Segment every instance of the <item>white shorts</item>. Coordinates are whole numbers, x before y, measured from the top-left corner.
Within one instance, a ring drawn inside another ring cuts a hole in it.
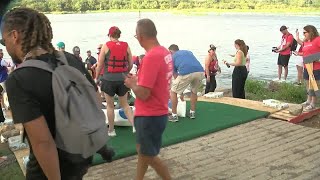
[[[303,58],[301,57],[297,59],[296,64],[298,66],[303,67],[304,66],[303,62]]]

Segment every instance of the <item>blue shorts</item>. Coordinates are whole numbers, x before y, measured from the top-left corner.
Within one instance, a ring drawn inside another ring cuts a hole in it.
[[[315,79],[315,80],[319,81],[320,79],[320,70],[314,70],[313,72]],[[305,70],[304,68],[303,76],[305,80],[309,80],[309,75],[306,68]]]
[[[166,126],[168,119],[168,115],[164,115],[162,116],[150,116],[146,117],[138,116],[134,118],[134,124],[136,131],[136,143],[140,145],[140,153],[147,156],[156,156],[159,154],[162,143],[162,135],[166,127]]]

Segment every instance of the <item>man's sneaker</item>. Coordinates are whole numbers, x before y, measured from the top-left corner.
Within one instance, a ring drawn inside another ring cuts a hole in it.
[[[195,119],[195,112],[190,112],[189,115],[190,120],[191,119]]]
[[[115,155],[115,153],[113,149],[108,147],[106,148],[102,149],[104,150],[99,150],[99,152],[98,152],[101,156],[106,162],[112,162],[112,160]]]
[[[108,131],[108,136],[112,137],[116,136],[116,133],[114,129],[113,131],[109,132],[111,131]]]
[[[171,115],[169,117],[169,121],[172,122],[178,122],[179,120],[178,121],[178,117],[176,114],[175,116]]]
[[[132,126],[132,132],[135,133],[136,133],[136,130],[134,126]]]

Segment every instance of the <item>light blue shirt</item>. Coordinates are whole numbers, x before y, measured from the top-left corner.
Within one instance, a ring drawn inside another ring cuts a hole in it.
[[[204,70],[202,66],[195,56],[194,56],[192,52],[187,50],[180,50],[176,52],[175,52],[173,56],[174,69],[174,73],[180,75],[185,75],[190,74],[196,72],[204,72]]]

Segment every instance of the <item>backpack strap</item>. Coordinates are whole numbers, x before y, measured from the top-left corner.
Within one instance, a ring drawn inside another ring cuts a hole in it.
[[[15,69],[18,69],[26,67],[34,67],[45,70],[49,72],[53,72],[53,68],[49,63],[39,60],[30,59],[25,61],[21,64]],[[53,54],[55,54],[56,58],[59,62],[58,61],[58,65],[69,65],[68,61],[64,53],[59,51],[57,51]]]
[[[32,60],[27,60],[25,61],[21,64],[20,64],[16,70],[27,67],[34,67],[47,71],[52,73],[53,72],[53,68],[46,62],[39,60],[34,60],[30,59]]]

